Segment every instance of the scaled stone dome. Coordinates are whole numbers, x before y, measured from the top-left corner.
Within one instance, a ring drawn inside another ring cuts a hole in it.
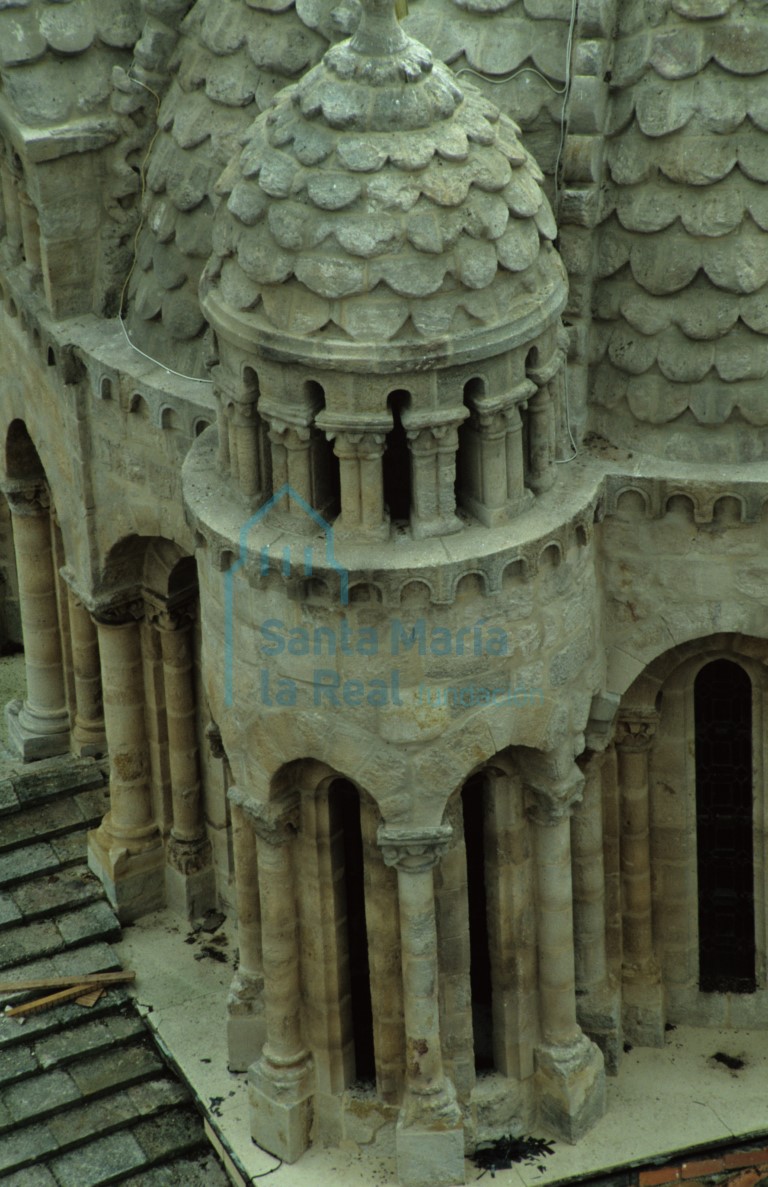
[[[560,313],[567,293],[564,269],[552,243],[557,227],[541,187],[542,173],[518,140],[518,127],[470,85],[460,89],[452,73],[398,26],[388,0],[369,0],[354,38],[334,47],[297,85],[284,89],[252,127],[242,152],[221,177],[218,188],[227,199],[215,216],[214,251],[201,284],[202,305],[214,325],[270,351],[272,357],[323,361],[326,366],[366,365],[367,369],[442,359],[458,362],[493,354],[530,340]]]

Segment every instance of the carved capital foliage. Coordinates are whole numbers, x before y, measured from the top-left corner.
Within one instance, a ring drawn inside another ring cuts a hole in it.
[[[335,438],[335,453],[341,458],[353,458],[378,457],[382,455],[386,438],[386,434],[382,432],[354,431],[349,432],[343,431],[330,430],[325,434],[331,439]]]
[[[117,627],[136,623],[142,620],[145,611],[144,600],[139,595],[117,602],[98,604],[92,608],[91,613],[93,620],[98,626],[107,627]]]
[[[617,723],[615,743],[618,750],[627,752],[644,753],[649,751],[653,743],[658,723],[658,716],[654,714],[643,714],[621,715]]]
[[[15,516],[28,517],[47,515],[51,512],[50,494],[46,483],[41,482],[27,484],[6,488],[6,495],[11,511]]]
[[[231,803],[238,806],[244,813],[250,822],[257,837],[269,845],[280,846],[287,844],[299,829],[299,795],[295,793],[276,802],[261,802],[253,799],[236,787],[231,787],[227,794]]]
[[[211,859],[211,844],[206,838],[191,841],[181,840],[171,835],[167,848],[167,860],[169,865],[180,873],[186,876],[202,871],[210,865]]]
[[[223,743],[222,735],[219,727],[215,722],[210,721],[205,730],[205,734],[210,751],[211,757],[222,760],[227,758]]]
[[[191,595],[177,601],[171,601],[154,597],[145,599],[145,614],[148,622],[159,631],[178,632],[191,629],[195,622],[196,604],[196,596]]]
[[[378,831],[378,841],[386,865],[396,867],[403,872],[419,873],[432,869],[449,849],[453,835],[453,830],[450,825],[418,827],[402,827],[382,825]]]

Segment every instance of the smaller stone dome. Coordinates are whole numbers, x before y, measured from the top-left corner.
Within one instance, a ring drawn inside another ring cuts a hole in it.
[[[459,87],[452,73],[399,27],[388,0],[368,0],[355,36],[334,48],[297,85],[284,89],[252,127],[242,152],[221,177],[218,190],[226,197],[216,217],[213,254],[201,284],[203,306],[212,323],[269,351],[270,357],[310,362],[322,359],[326,366],[392,369],[420,363],[457,363],[494,354],[531,340],[560,314],[566,295],[565,271],[553,246],[556,228],[535,161],[519,142],[517,126],[471,86]]]

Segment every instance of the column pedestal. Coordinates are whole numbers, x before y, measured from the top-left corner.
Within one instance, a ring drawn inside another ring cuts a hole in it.
[[[404,1097],[396,1129],[396,1149],[398,1178],[407,1187],[451,1187],[464,1182],[464,1137],[461,1113],[453,1085],[443,1071],[438,999],[438,967],[433,868],[448,847],[453,833],[449,826],[409,829],[382,826],[378,833],[385,863],[397,867],[406,1043],[406,1076]]]
[[[605,1095],[604,1064],[602,1052],[585,1034],[579,1033],[572,1043],[549,1046],[542,1044],[537,1048],[535,1081],[539,1122],[562,1140],[572,1143],[579,1141],[605,1112]]]

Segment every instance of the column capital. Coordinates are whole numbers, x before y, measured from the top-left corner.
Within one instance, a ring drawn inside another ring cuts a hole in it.
[[[12,483],[5,486],[4,491],[13,516],[26,517],[35,517],[49,514],[51,507],[50,493],[45,481],[40,482]]]
[[[229,788],[227,796],[231,803],[239,806],[249,819],[258,838],[271,846],[281,846],[286,844],[299,829],[299,794],[294,793],[275,802],[264,802],[256,801],[235,786]]]
[[[654,712],[635,712],[631,713],[623,713],[618,717],[615,741],[616,746],[619,751],[642,753],[649,751],[652,745],[658,724],[658,715]]]
[[[220,728],[214,721],[210,721],[205,729],[205,736],[208,744],[211,757],[217,759],[227,759]]]
[[[143,619],[145,610],[143,598],[137,594],[119,601],[96,603],[90,607],[90,612],[94,621],[98,626],[115,627],[135,624]]]
[[[553,827],[570,817],[576,804],[582,800],[585,777],[574,763],[573,769],[563,777],[546,785],[540,784],[525,783],[526,788],[534,799],[528,810],[528,816],[536,824]]]
[[[146,620],[155,628],[161,632],[180,632],[191,629],[195,622],[196,591],[175,599],[167,599],[144,594]]]
[[[417,827],[380,825],[377,838],[386,865],[395,866],[401,871],[411,873],[419,873],[433,868],[448,850],[453,836],[453,828],[449,825],[425,826]]]

